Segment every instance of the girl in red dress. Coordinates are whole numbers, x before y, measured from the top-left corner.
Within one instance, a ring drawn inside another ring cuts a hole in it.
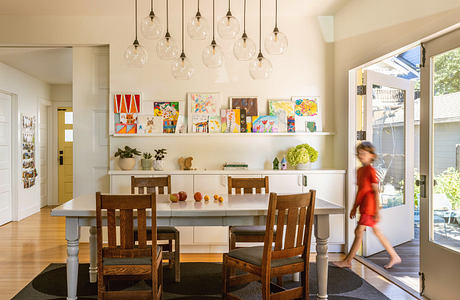
[[[371,227],[374,233],[389,254],[391,259],[384,267],[388,269],[394,265],[400,263],[401,259],[383,234],[376,226],[379,220],[379,192],[378,181],[375,170],[371,164],[376,159],[375,147],[369,142],[363,142],[357,146],[357,156],[362,165],[357,172],[357,178],[358,190],[354,204],[350,214],[350,218],[355,218],[357,207],[359,207],[360,217],[358,224],[355,230],[355,238],[348,254],[343,261],[333,263],[339,267],[351,267],[351,263],[362,242],[363,234],[367,227]]]

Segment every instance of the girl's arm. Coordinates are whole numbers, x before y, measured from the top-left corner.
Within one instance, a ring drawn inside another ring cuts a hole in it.
[[[350,218],[353,219],[356,215],[356,211],[358,206],[357,202],[358,196],[358,192],[355,197],[355,200],[352,208],[350,212]]]
[[[375,202],[376,200],[375,207],[375,214],[374,218],[376,222],[378,222],[380,218],[379,213],[380,206],[379,195],[379,185],[378,183],[374,183],[373,182],[372,187],[374,194]]]

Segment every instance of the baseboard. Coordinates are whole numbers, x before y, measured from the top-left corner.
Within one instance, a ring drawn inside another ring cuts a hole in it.
[[[20,210],[18,213],[18,220],[16,221],[19,221],[32,215],[40,211],[40,204],[38,204],[33,206],[32,206],[28,208]]]

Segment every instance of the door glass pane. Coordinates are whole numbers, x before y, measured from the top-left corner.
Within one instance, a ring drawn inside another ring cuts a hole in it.
[[[73,129],[65,129],[65,142],[73,142]]]
[[[73,112],[65,112],[65,124],[73,124]]]
[[[432,138],[433,152],[433,169],[434,181],[432,201],[431,229],[431,239],[436,242],[460,251],[460,127],[460,47],[434,57],[433,86],[434,93],[433,102],[433,134]]]
[[[373,164],[376,170],[380,183],[380,203],[383,208],[398,206],[404,204],[405,147],[405,134],[404,130],[405,118],[404,108],[406,95],[404,90],[381,86],[373,85],[372,104],[372,141],[376,148],[377,152],[377,158]]]

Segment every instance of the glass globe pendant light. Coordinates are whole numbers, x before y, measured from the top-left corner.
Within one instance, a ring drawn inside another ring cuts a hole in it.
[[[151,0],[151,8],[150,12],[148,16],[144,18],[141,24],[141,32],[146,39],[148,39],[155,40],[160,38],[162,34],[162,28],[160,20],[155,14],[153,8],[153,0]]]
[[[222,48],[218,45],[217,44],[215,40],[215,0],[213,0],[213,38],[211,44],[204,49],[202,53],[202,58],[203,62],[207,67],[212,68],[217,68],[223,65],[224,56]]]
[[[197,1],[198,7],[196,15],[193,17],[191,19],[187,26],[187,30],[189,35],[191,39],[196,40],[205,40],[209,33],[209,25],[207,20],[201,15],[199,7],[200,7],[200,0]]]
[[[240,25],[238,19],[237,19],[232,15],[230,7],[231,1],[232,0],[228,0],[228,11],[226,15],[219,20],[218,25],[218,32],[221,38],[226,39],[233,39],[236,37],[240,30]]]
[[[135,39],[132,45],[129,46],[126,50],[124,54],[125,59],[127,62],[129,66],[137,67],[141,67],[147,63],[148,58],[148,54],[145,48],[138,42],[137,33],[137,0],[135,0]]]
[[[172,60],[176,58],[179,54],[179,50],[175,41],[171,36],[169,32],[169,0],[166,0],[166,32],[165,36],[161,39],[159,41],[156,48],[159,58],[163,60]]]
[[[259,10],[260,15],[259,22],[259,53],[257,57],[250,62],[249,67],[250,76],[255,80],[266,79],[270,77],[272,70],[272,65],[270,61],[264,57],[261,51],[261,34],[262,20],[261,22],[262,14],[262,0],[259,0]]]
[[[280,32],[277,25],[278,7],[278,0],[275,0],[275,26],[273,32],[268,35],[265,39],[265,47],[268,53],[274,55],[278,55],[282,54],[286,52],[288,47],[288,41],[287,37],[284,33]]]
[[[233,49],[234,54],[237,59],[241,61],[247,61],[253,59],[256,54],[256,46],[254,42],[249,38],[248,37],[246,33],[246,0],[244,0],[244,7],[243,32],[242,37],[235,42]]]
[[[184,0],[182,0],[182,49],[181,54],[178,58],[173,61],[172,68],[172,73],[175,79],[182,80],[189,80],[192,76],[194,72],[194,68],[190,61],[186,56],[184,50]]]

